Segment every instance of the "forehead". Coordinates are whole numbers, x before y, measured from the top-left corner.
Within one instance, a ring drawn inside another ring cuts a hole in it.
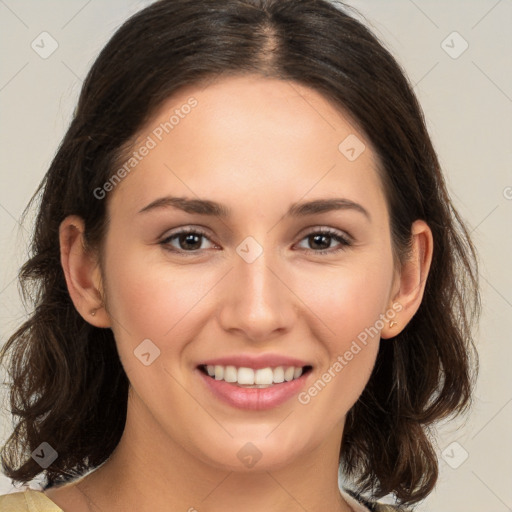
[[[274,194],[282,201],[286,195],[293,203],[306,194],[339,194],[368,195],[371,202],[379,199],[381,185],[377,170],[378,163],[369,142],[344,112],[315,90],[294,82],[249,75],[225,78],[207,85],[197,85],[184,88],[163,103],[151,120],[140,130],[138,138],[132,149],[137,150],[151,146],[137,163],[135,170],[117,188],[140,205],[155,199],[155,193],[166,191],[174,195],[210,197],[232,203],[236,191],[240,199],[259,201],[261,207]]]

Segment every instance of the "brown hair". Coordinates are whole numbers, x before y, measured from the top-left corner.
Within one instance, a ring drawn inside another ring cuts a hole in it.
[[[2,362],[9,351],[10,395],[11,411],[18,419],[13,432],[0,453],[4,470],[13,480],[26,482],[43,472],[49,487],[76,477],[106,461],[120,440],[126,418],[128,381],[121,364],[111,330],[92,327],[76,311],[68,293],[59,256],[59,225],[67,215],[77,214],[85,220],[87,245],[99,249],[105,233],[107,201],[94,199],[93,191],[110,179],[125,149],[161,104],[181,87],[221,76],[252,73],[293,81],[313,88],[348,113],[371,142],[378,156],[389,209],[394,252],[402,259],[411,240],[411,224],[417,219],[426,220],[434,235],[434,253],[423,300],[415,316],[398,336],[382,342],[374,371],[361,397],[348,413],[340,458],[343,469],[361,489],[377,497],[393,492],[402,503],[416,503],[432,491],[438,476],[437,458],[428,433],[432,422],[467,409],[478,362],[470,330],[481,309],[477,283],[477,258],[467,230],[452,204],[418,102],[400,66],[373,34],[342,5],[323,0],[160,0],[134,15],[119,28],[97,58],[84,83],[74,117],[48,171],[30,203],[41,197],[30,257],[18,274],[25,300],[31,299],[35,309],[28,320],[10,337],[1,354]],[[57,450],[58,458],[44,471],[29,455],[44,440]]]

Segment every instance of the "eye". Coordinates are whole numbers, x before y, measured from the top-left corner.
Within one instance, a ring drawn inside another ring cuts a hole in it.
[[[206,248],[201,246],[204,240],[208,240],[213,246],[218,248],[208,237],[206,233],[200,229],[196,228],[186,228],[173,233],[162,240],[159,244],[163,246],[166,250],[184,255],[193,255]],[[351,239],[347,236],[335,230],[327,228],[322,228],[311,232],[302,239],[307,241],[313,249],[307,249],[304,251],[308,254],[320,255],[333,254],[343,250],[352,245]],[[338,247],[333,249],[329,247],[333,241],[338,242]]]
[[[193,254],[206,248],[201,246],[204,240],[209,240],[205,232],[197,228],[185,228],[168,236],[159,243],[167,250],[184,254],[187,252]],[[211,243],[214,247],[215,244]],[[174,242],[177,245],[173,245]]]
[[[335,230],[327,228],[322,228],[311,232],[302,239],[307,241],[312,247],[318,249],[306,249],[306,253],[315,255],[334,254],[345,249],[353,244],[349,237]],[[332,249],[327,248],[333,240],[339,243],[339,247]]]

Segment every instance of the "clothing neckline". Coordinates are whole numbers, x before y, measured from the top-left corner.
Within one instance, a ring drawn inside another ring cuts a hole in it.
[[[352,496],[345,491],[344,489],[340,489],[340,493],[345,501],[349,505],[353,512],[372,512],[368,508],[358,501]],[[57,504],[46,495],[42,489],[36,489],[28,488],[22,492],[28,492],[30,497],[30,493],[37,493],[42,501],[49,505],[56,507],[55,512],[64,512]]]

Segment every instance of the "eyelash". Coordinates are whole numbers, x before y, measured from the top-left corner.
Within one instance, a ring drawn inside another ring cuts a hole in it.
[[[352,245],[352,241],[346,236],[344,236],[337,231],[329,228],[319,228],[310,232],[303,237],[301,241],[313,235],[323,235],[328,236],[340,243],[339,248],[335,249],[313,250],[309,249],[305,250],[306,254],[311,255],[332,255],[344,250]],[[185,228],[175,233],[162,240],[159,244],[163,246],[165,250],[187,257],[196,255],[201,250],[187,251],[174,248],[169,245],[171,240],[175,239],[184,234],[194,234],[199,235],[211,241],[205,232],[198,228]]]

